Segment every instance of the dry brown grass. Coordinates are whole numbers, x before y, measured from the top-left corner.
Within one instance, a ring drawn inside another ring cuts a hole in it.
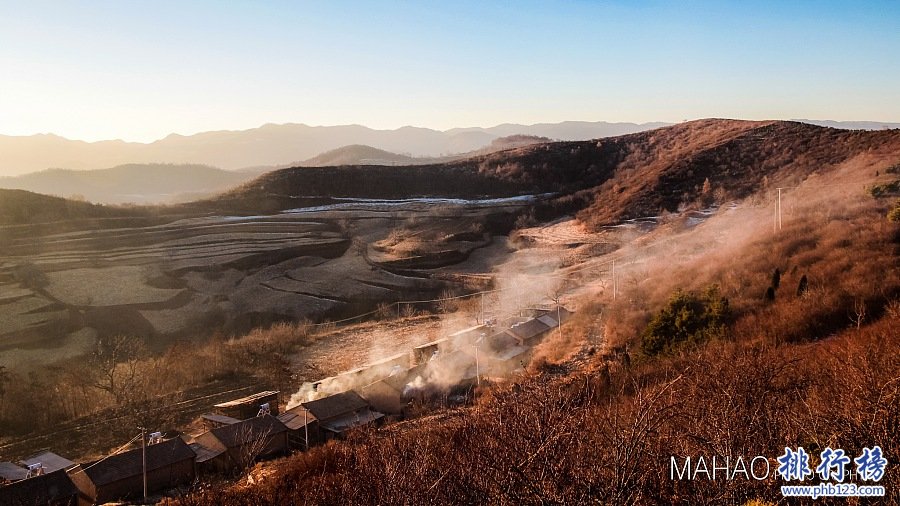
[[[652,251],[663,260],[622,266],[624,290],[616,302],[583,300],[577,315],[563,329],[563,338],[551,336],[527,378],[484,391],[474,406],[400,427],[357,432],[348,439],[276,463],[276,474],[260,485],[190,495],[175,504],[336,504],[340,503],[415,504],[741,504],[752,501],[783,502],[773,470],[785,446],[803,446],[817,462],[819,452],[829,444],[855,456],[866,446],[880,445],[891,457],[900,445],[900,334],[896,331],[900,285],[896,268],[898,228],[886,221],[878,203],[855,194],[834,203],[833,195],[796,203],[782,233],[772,234],[770,210],[759,209],[737,220],[750,228],[730,235],[726,248],[709,248],[702,229],[691,239]],[[696,290],[715,282],[729,298],[735,316],[726,337],[658,358],[632,362],[608,361],[595,345],[610,337],[613,345],[635,339],[675,287]],[[671,456],[767,456],[773,472],[766,481],[680,481],[669,478]],[[891,465],[881,482],[888,494],[885,503],[900,503],[900,469]],[[776,266],[783,274],[773,303],[762,299]],[[807,294],[797,294],[798,279],[805,274],[810,279]]]
[[[753,499],[780,500],[776,481],[672,481],[669,476],[669,456],[706,455],[780,456],[785,446],[803,445],[812,455],[830,444],[856,455],[863,446],[900,447],[900,436],[895,429],[900,411],[900,337],[892,330],[897,321],[884,320],[860,330],[848,330],[826,343],[812,345],[748,346],[722,342],[690,355],[600,375],[596,360],[580,358],[567,366],[576,370],[535,374],[515,384],[497,387],[462,415],[398,430],[359,432],[345,442],[333,443],[276,463],[277,473],[262,484],[192,495],[174,504],[397,504],[582,504],[592,502],[615,504],[739,504]],[[900,499],[900,471],[891,467],[881,482],[894,502]]]

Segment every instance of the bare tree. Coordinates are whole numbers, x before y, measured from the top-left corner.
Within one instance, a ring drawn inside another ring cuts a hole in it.
[[[452,291],[448,288],[441,291],[439,298],[438,307],[441,313],[450,313],[455,312],[458,308],[457,300],[455,299]]]
[[[245,474],[251,469],[256,461],[266,450],[270,444],[271,436],[271,428],[254,427],[252,423],[244,423],[237,435],[237,441],[239,445],[235,454],[236,463],[241,473]]]
[[[116,336],[99,340],[97,348],[92,355],[90,361],[95,372],[92,386],[110,394],[119,406],[129,402],[135,388],[140,381],[139,368],[141,360],[146,354],[146,347],[140,339],[128,336]]]
[[[866,319],[867,311],[866,302],[862,299],[856,299],[854,303],[854,312],[851,319],[858,329],[861,327],[862,322]]]

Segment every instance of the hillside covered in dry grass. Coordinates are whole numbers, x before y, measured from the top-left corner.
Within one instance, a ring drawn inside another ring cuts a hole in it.
[[[539,211],[548,217],[578,210],[580,219],[593,228],[625,219],[674,211],[703,197],[705,183],[712,197],[722,200],[748,197],[768,187],[795,185],[811,174],[825,174],[843,162],[857,157],[874,160],[900,149],[900,130],[850,131],[784,121],[765,122],[707,119],[621,136],[588,141],[535,144],[448,163],[405,167],[351,166],[336,168],[292,168],[271,172],[203,205],[274,211],[294,207],[309,199],[332,197],[403,198],[414,196],[492,197],[553,192],[559,194]]]
[[[374,503],[383,504],[783,504],[773,466],[786,447],[803,446],[816,459],[825,447],[839,447],[856,456],[865,447],[880,445],[893,465],[900,440],[900,227],[887,218],[897,196],[877,189],[891,185],[900,156],[899,132],[843,132],[798,124],[705,121],[598,142],[539,146],[517,151],[519,166],[490,165],[491,157],[480,161],[487,177],[533,185],[565,148],[572,166],[589,163],[577,155],[584,150],[608,150],[610,161],[577,183],[574,175],[551,175],[559,185],[585,186],[577,225],[588,231],[621,218],[657,213],[660,207],[703,204],[705,181],[726,193],[708,201],[743,198],[739,203],[716,208],[707,219],[665,215],[649,233],[622,232],[632,239],[611,252],[604,248],[560,264],[556,274],[565,279],[566,303],[578,305],[577,315],[544,343],[527,373],[509,383],[480,388],[472,405],[453,409],[428,408],[420,418],[356,433],[347,439],[259,467],[253,484],[244,481],[225,489],[202,489],[173,502],[177,504],[257,505]],[[671,456],[768,456],[774,470],[766,480],[673,480],[669,473]],[[885,504],[900,503],[900,469],[891,464],[879,484],[886,488]],[[775,187],[784,187],[782,227],[773,215]],[[612,297],[609,263],[617,259],[617,297]],[[540,249],[541,225],[525,234]],[[819,499],[826,504],[845,504],[845,498]],[[714,304],[716,319],[704,318]],[[661,338],[665,346],[649,345]]]
[[[116,447],[119,425],[182,428],[204,409],[192,399],[265,386],[285,391],[355,365],[354,359],[435,338],[479,309],[445,304],[387,306],[388,301],[443,297],[491,284],[559,299],[577,315],[540,345],[528,370],[507,383],[485,384],[451,407],[445,395],[414,404],[405,420],[365,431],[257,468],[253,482],[205,483],[172,503],[191,504],[485,503],[492,504],[743,504],[751,499],[779,503],[778,481],[674,481],[668,473],[670,456],[733,455],[778,457],[785,446],[804,446],[812,455],[833,444],[852,454],[878,443],[894,463],[900,422],[900,225],[888,218],[897,206],[900,131],[853,132],[795,123],[705,120],[599,141],[538,144],[437,166],[302,168],[275,171],[218,198],[181,207],[178,212],[214,214],[150,228],[31,238],[33,228],[6,227],[6,250],[36,264],[24,270],[8,261],[6,283],[22,285],[5,300],[19,313],[35,318],[34,297],[55,298],[42,307],[77,325],[89,324],[93,305],[104,303],[104,318],[135,328],[134,322],[178,323],[176,316],[205,317],[184,322],[184,335],[214,334],[203,341],[133,339],[110,327],[97,343],[99,349],[135,346],[134,353],[92,355],[45,368],[40,376],[1,370],[0,422],[5,428],[47,444],[88,420],[128,420],[104,426],[102,437],[80,432],[72,444],[86,455]],[[417,196],[477,198],[549,193],[554,197],[494,204],[369,203],[363,199],[406,199]],[[338,329],[301,320],[311,298],[341,318],[374,310],[370,322]],[[203,303],[253,316],[230,327],[205,316]],[[109,273],[129,273],[132,285],[121,282],[98,297],[89,286]],[[64,217],[93,219],[107,208],[83,204],[57,211]],[[882,482],[894,503],[900,501],[898,467],[890,466]],[[281,241],[333,241],[334,250],[312,252]],[[306,204],[327,204],[317,211],[262,215]],[[166,298],[160,302],[134,301],[131,312],[118,300],[139,295]],[[334,208],[336,196],[360,199],[352,210]],[[7,451],[25,452],[29,439],[2,442]],[[782,223],[773,212],[780,187],[782,195]],[[61,260],[73,263],[79,276],[65,274]],[[135,258],[164,271],[133,267]],[[211,296],[189,299],[187,289]]]

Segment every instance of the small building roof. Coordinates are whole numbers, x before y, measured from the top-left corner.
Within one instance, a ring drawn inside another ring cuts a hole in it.
[[[502,352],[502,351],[512,347],[518,346],[520,339],[515,335],[509,331],[504,331],[490,336],[487,340],[487,347],[494,352]]]
[[[401,412],[405,404],[402,393],[406,385],[405,383],[389,382],[385,380],[379,380],[361,388],[360,393],[373,408],[379,411],[387,413],[397,413]]]
[[[371,401],[372,397],[401,397],[401,388],[397,388],[395,385],[383,380],[379,380],[368,385],[362,386],[360,394],[365,399]]]
[[[0,479],[8,481],[15,481],[24,480],[28,474],[28,470],[12,462],[0,462]]]
[[[304,427],[304,426],[317,420],[314,415],[301,405],[292,408],[277,416],[277,417],[289,430],[298,430]]]
[[[279,391],[264,391],[237,399],[217,404],[213,407],[220,408],[226,408],[249,404],[258,403],[266,398],[279,394]]]
[[[44,451],[21,461],[20,463],[25,467],[39,463],[42,465],[45,474],[53,472],[62,469],[68,470],[77,466],[78,464],[72,461],[50,451]]]
[[[570,318],[574,313],[570,311],[563,306],[559,306],[558,308],[554,307],[546,310],[542,310],[536,315],[540,318],[544,316],[548,316],[553,322],[552,326],[557,326],[557,316],[564,322]]]
[[[320,426],[325,429],[333,432],[340,433],[354,427],[365,425],[384,417],[385,414],[367,408],[357,412],[349,412],[325,422],[321,422]]]
[[[543,323],[549,327],[558,327],[558,322],[556,318],[549,313],[544,315],[537,318],[537,320]]]
[[[551,327],[539,319],[532,319],[522,323],[514,325],[508,329],[508,331],[523,340],[527,340],[539,335],[548,331]]]
[[[202,419],[223,425],[229,425],[240,422],[239,419],[223,415],[212,413],[202,414],[201,417]]]
[[[312,413],[316,418],[322,422],[339,417],[345,414],[354,412],[368,407],[366,401],[359,396],[356,392],[351,391],[347,391],[304,403],[301,404]]]
[[[202,463],[208,461],[217,457],[226,451],[225,447],[214,438],[210,438],[214,441],[214,447],[210,448],[203,443],[196,441],[189,444],[190,447],[196,455],[196,463]]]
[[[460,330],[453,333],[448,336],[451,337],[457,337],[466,335],[477,332],[482,331],[488,328],[486,325],[481,324],[475,326]]]
[[[75,498],[78,494],[78,490],[63,468],[55,471],[13,483],[0,488],[0,504],[15,505],[33,505],[56,504],[63,502],[68,498]]]
[[[388,365],[398,361],[407,361],[409,357],[409,353],[405,352],[404,353],[400,353],[371,362],[362,367],[362,369],[367,369],[378,366],[383,365]]]
[[[497,353],[496,357],[497,359],[505,361],[514,359],[524,354],[530,350],[530,348],[522,346],[514,346],[503,350]]]
[[[98,486],[116,482],[125,479],[142,474],[143,469],[142,460],[142,448],[137,448],[120,454],[109,456],[86,466],[76,472],[84,472],[94,484]],[[150,471],[166,467],[182,461],[195,458],[195,452],[180,438],[174,438],[163,442],[147,446],[146,450],[147,470]]]
[[[412,349],[417,350],[423,350],[435,346],[439,346],[448,342],[450,338],[441,338],[436,340],[416,346]]]
[[[241,421],[237,423],[216,428],[209,431],[219,442],[227,448],[235,448],[247,444],[248,438],[259,437],[267,437],[286,432],[288,429],[282,422],[272,415],[263,415],[265,416],[256,417]]]

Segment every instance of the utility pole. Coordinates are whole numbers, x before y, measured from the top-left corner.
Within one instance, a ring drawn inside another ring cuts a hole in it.
[[[613,300],[615,300],[617,296],[617,283],[615,265],[615,260],[613,260],[612,263],[612,284],[613,296]]]
[[[778,191],[778,230],[781,230],[781,188],[779,188]]]
[[[480,323],[483,324],[485,323],[484,310],[484,292],[482,291],[480,295],[481,309],[481,319]]]
[[[476,368],[476,382],[478,387],[480,387],[480,368],[478,352],[478,344],[485,338],[483,333],[480,338],[476,341],[474,345]]]
[[[145,427],[140,427],[141,431],[142,453],[142,466],[143,488],[143,493],[144,499],[146,502],[148,495],[147,470],[146,443],[146,436],[145,438],[146,431]]]
[[[304,412],[304,423],[305,443],[305,447],[304,451],[308,451],[309,450],[308,427],[308,410],[304,407],[303,406]]]
[[[775,209],[773,229],[776,234],[782,228],[781,209],[781,192],[782,188],[778,187],[780,188],[776,188],[777,192],[777,198],[775,204]]]
[[[558,333],[560,340],[562,339],[561,324],[561,304],[559,299],[557,299],[557,310],[558,316],[557,320],[558,324]]]

